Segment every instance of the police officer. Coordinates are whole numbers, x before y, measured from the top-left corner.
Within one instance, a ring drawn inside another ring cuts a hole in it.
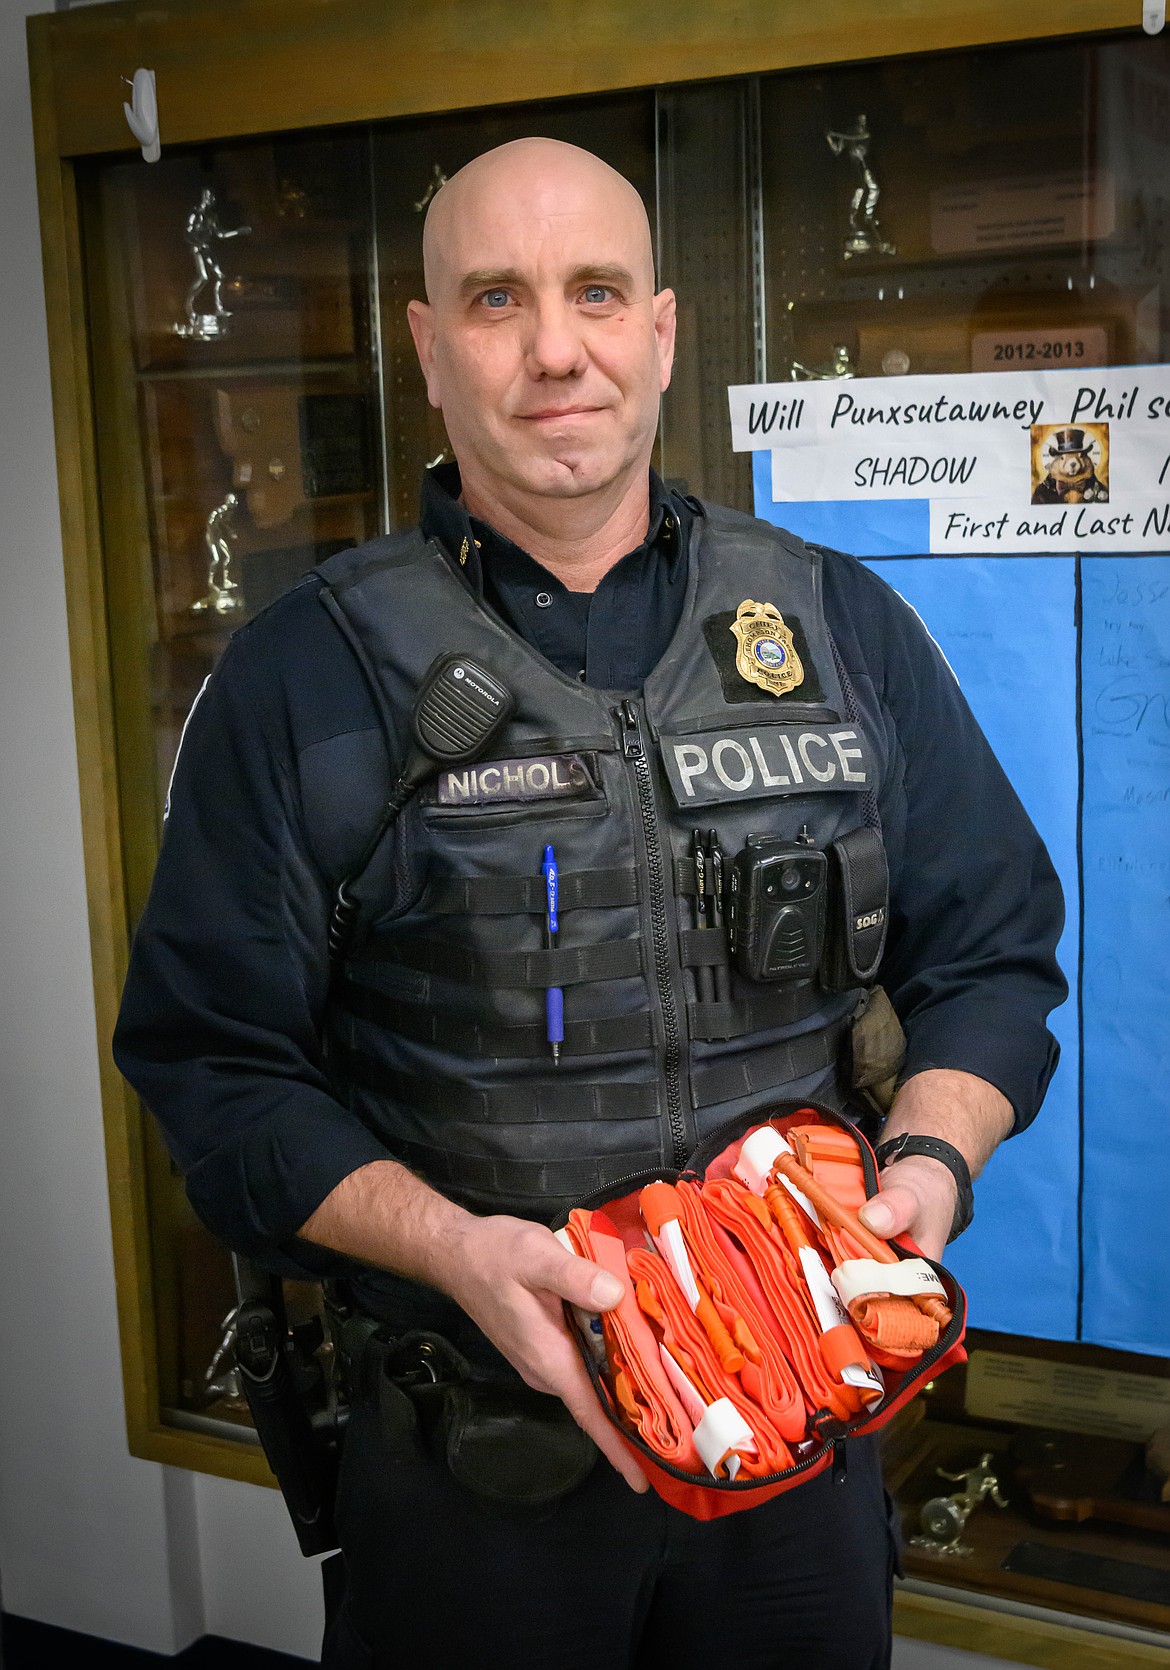
[[[426,294],[408,313],[431,404],[441,409],[456,460],[424,481],[421,528],[333,558],[234,638],[192,715],[179,758],[156,883],[135,945],[117,1040],[118,1061],[162,1123],[198,1213],[223,1240],[279,1269],[348,1276],[355,1304],[398,1334],[421,1327],[447,1340],[502,1420],[532,1434],[524,1386],[567,1411],[606,1459],[570,1455],[560,1492],[517,1465],[514,1494],[477,1491],[470,1446],[446,1430],[446,1458],[359,1399],[345,1437],[338,1516],[349,1586],[325,1650],[335,1670],[407,1660],[484,1666],[775,1665],[873,1670],[889,1662],[893,1539],[872,1444],[856,1440],[844,1479],[825,1474],[761,1507],[704,1525],[664,1506],[601,1414],[561,1304],[606,1310],[619,1298],[615,1278],[563,1251],[547,1226],[560,1207],[643,1167],[679,1164],[705,1133],[780,1096],[846,1097],[849,1023],[878,971],[906,1028],[902,1082],[883,1132],[888,1163],[866,1219],[880,1235],[909,1231],[932,1257],[969,1215],[969,1183],[997,1143],[1034,1116],[1057,1057],[1044,1017],[1065,992],[1053,955],[1062,909],[1053,869],[932,643],[899,598],[857,563],[666,489],[648,467],[674,343],[675,298],[654,288],[649,225],[634,188],[588,152],[534,138],[480,156],[435,195],[424,231]],[[690,842],[693,824],[711,825],[730,854],[760,831],[841,855],[868,841],[865,909],[825,929],[838,939],[837,977],[755,982],[716,949]],[[359,863],[410,745],[410,708],[434,656],[454,648],[511,689],[517,711],[486,759],[424,783],[353,886],[358,920],[338,962],[327,934],[337,888]],[[556,950],[543,949],[539,863],[549,843],[561,865],[562,929]],[[565,989],[565,1041],[555,1066],[544,1024],[546,987]]]

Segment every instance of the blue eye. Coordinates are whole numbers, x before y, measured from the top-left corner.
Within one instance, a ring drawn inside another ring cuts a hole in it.
[[[611,293],[607,286],[597,285],[591,285],[584,290],[584,298],[587,303],[594,305],[602,305],[608,300]]]
[[[509,293],[502,289],[493,289],[485,293],[482,299],[488,307],[497,309],[506,306],[510,299]]]

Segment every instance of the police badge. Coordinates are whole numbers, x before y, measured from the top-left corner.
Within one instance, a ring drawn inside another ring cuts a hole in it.
[[[736,619],[729,629],[738,641],[736,668],[741,677],[776,696],[782,696],[799,686],[804,680],[804,669],[794,644],[793,634],[774,605],[745,599],[739,606]]]

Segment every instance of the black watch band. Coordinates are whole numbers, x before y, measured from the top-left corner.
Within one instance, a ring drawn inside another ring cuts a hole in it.
[[[928,1157],[940,1161],[951,1173],[957,1185],[958,1198],[948,1242],[952,1241],[968,1228],[974,1217],[974,1200],[969,1168],[965,1159],[958,1149],[946,1141],[931,1136],[903,1133],[877,1145],[875,1155],[879,1170],[899,1159],[915,1156]]]

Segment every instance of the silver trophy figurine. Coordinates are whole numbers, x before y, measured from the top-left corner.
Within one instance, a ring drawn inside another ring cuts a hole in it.
[[[868,153],[871,137],[866,114],[860,114],[852,131],[845,132],[828,131],[825,137],[834,155],[846,155],[860,172],[860,182],[852,196],[849,218],[849,228],[843,247],[844,259],[869,253],[894,255],[897,247],[883,238],[876,214],[880,188],[868,162]]]
[[[448,178],[439,163],[435,162],[432,167],[432,173],[431,178],[421,198],[413,203],[414,212],[421,214],[426,210],[436,194],[447,182]]]
[[[219,222],[214,191],[206,186],[188,218],[185,233],[196,266],[196,277],[188,292],[185,303],[186,321],[174,326],[174,333],[187,340],[210,341],[222,339],[227,333],[231,312],[224,306],[222,292],[226,278],[214,251],[217,243],[249,234],[251,227],[223,228]]]
[[[960,1540],[972,1511],[988,1497],[1001,1509],[1009,1504],[1000,1492],[998,1479],[991,1469],[992,1452],[985,1452],[975,1466],[965,1471],[953,1473],[936,1467],[937,1476],[961,1484],[964,1488],[948,1497],[932,1497],[921,1507],[920,1520],[924,1534],[910,1539],[910,1545],[941,1555],[967,1558],[974,1550]]]
[[[792,361],[790,372],[790,380],[836,380],[853,378],[856,374],[849,347],[843,343],[834,346],[831,358],[825,363],[814,366],[808,366],[797,360]]]
[[[236,533],[232,524],[239,501],[235,493],[230,490],[222,502],[209,513],[204,528],[204,540],[209,558],[207,581],[208,591],[189,608],[193,616],[215,615],[223,617],[244,611],[245,606],[243,593],[231,574],[231,565],[235,550]]]
[[[239,1408],[247,1408],[239,1371],[235,1358],[239,1305],[229,1311],[221,1324],[221,1339],[205,1370],[201,1390],[207,1400],[223,1400],[230,1405]]]

